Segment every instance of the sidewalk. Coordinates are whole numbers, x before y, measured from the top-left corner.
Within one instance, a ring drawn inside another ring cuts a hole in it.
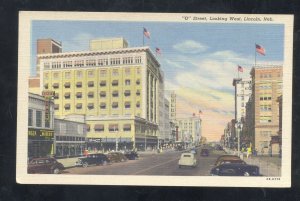
[[[282,165],[281,162],[281,158],[280,158],[277,156],[269,157],[271,156],[253,156],[252,154],[251,158],[247,158],[245,153],[241,158],[248,164],[251,165],[257,165],[260,169],[260,174],[264,176],[281,176],[281,169]],[[228,148],[225,152],[228,154],[237,155],[237,152],[229,149]]]
[[[244,161],[248,164],[252,165],[256,165],[260,167],[260,174],[262,174],[264,176],[281,176],[281,158],[277,157],[279,156],[274,157],[264,156],[251,156],[251,158],[248,158],[244,157]]]

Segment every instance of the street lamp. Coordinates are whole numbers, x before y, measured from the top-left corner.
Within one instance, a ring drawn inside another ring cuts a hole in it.
[[[235,125],[235,126],[237,133],[238,137],[237,135],[238,141],[238,155],[240,158],[240,135],[243,125],[241,122],[237,122]]]

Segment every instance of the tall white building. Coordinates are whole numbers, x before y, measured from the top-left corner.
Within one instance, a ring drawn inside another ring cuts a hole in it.
[[[242,122],[246,115],[246,105],[252,93],[252,88],[251,82],[252,82],[250,78],[248,79],[236,78],[234,79],[233,80],[233,85],[235,88],[235,120],[239,122]]]
[[[178,118],[176,122],[176,126],[178,126],[178,141],[189,142],[191,142],[196,145],[199,144],[201,137],[201,130],[202,126],[201,123],[201,119],[200,117],[192,116],[194,117],[184,118]]]

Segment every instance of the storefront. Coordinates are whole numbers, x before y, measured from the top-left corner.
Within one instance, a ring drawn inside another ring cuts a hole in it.
[[[54,130],[38,129],[33,128],[29,128],[28,131],[28,154],[29,158],[36,157],[43,157],[50,156],[53,154],[54,134]]]

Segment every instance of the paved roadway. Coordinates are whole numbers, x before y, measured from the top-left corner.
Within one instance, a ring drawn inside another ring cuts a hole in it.
[[[211,151],[209,157],[204,157],[200,156],[200,150],[196,156],[198,163],[197,167],[193,168],[189,167],[178,168],[178,161],[182,152],[175,151],[168,151],[158,154],[155,153],[151,154],[144,154],[137,160],[129,160],[125,162],[119,163],[115,163],[104,166],[91,166],[86,168],[78,167],[70,168],[65,170],[62,174],[76,174],[99,175],[162,175],[169,176],[167,175],[180,176],[209,176],[210,170],[215,162],[217,157],[225,153],[222,151]]]

